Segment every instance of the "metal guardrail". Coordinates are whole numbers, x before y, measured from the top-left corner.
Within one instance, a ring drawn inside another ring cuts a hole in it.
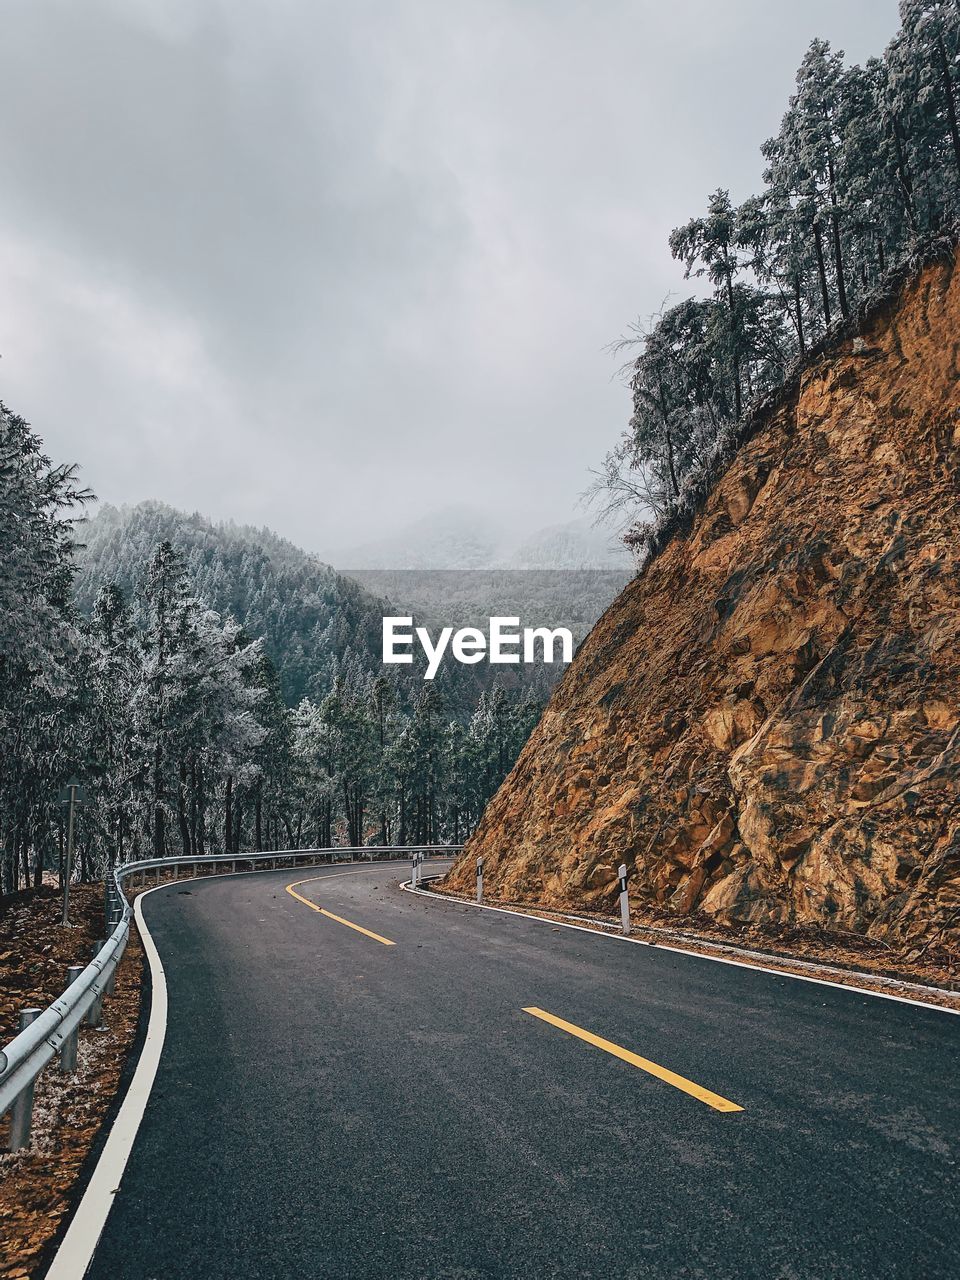
[[[183,856],[141,860],[115,866],[105,878],[105,919],[111,931],[87,967],[74,966],[68,972],[68,987],[45,1009],[22,1009],[19,1032],[0,1052],[0,1116],[11,1112],[10,1151],[26,1148],[30,1142],[35,1080],[55,1055],[60,1054],[60,1070],[70,1073],[76,1070],[78,1034],[81,1023],[99,1026],[103,999],[113,991],[115,973],[128,940],[132,910],[123,885],[139,876],[145,884],[148,872],[155,871],[158,884],[164,871],[173,870],[176,879],[183,868],[190,868],[194,877],[202,867],[217,868],[229,863],[232,874],[240,867],[252,872],[278,868],[278,864],[357,861],[395,861],[420,855],[445,856],[460,852],[462,845],[374,846],[289,850],[231,855]]]

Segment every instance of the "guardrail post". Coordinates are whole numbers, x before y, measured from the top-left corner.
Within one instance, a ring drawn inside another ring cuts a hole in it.
[[[123,911],[120,904],[118,891],[112,878],[107,882],[106,907],[106,919],[108,927],[117,924]]]
[[[76,1070],[79,1033],[79,1027],[75,1027],[73,1031],[65,1038],[61,1047],[59,1064],[61,1072],[72,1073]],[[68,987],[72,985],[83,972],[83,966],[69,966],[67,973]]]
[[[17,1151],[28,1147],[30,1143],[34,1095],[34,1081],[31,1081],[21,1092],[11,1108],[10,1151]],[[19,1018],[19,1031],[24,1031],[43,1011],[38,1008],[28,1008],[21,1010]]]
[[[619,897],[622,933],[626,936],[630,934],[630,922],[629,903],[627,885],[627,869],[625,864],[621,864],[619,868]]]
[[[101,1024],[103,993],[96,997],[91,1005],[86,1018],[87,1024],[92,1027],[97,1027]],[[94,944],[93,956],[96,957],[104,943],[99,941]]]
[[[104,994],[113,996],[116,982],[116,965],[111,970],[109,976],[106,980],[104,988]],[[106,939],[104,942],[98,945],[102,946],[106,944]]]
[[[483,894],[483,857],[478,855],[476,867],[476,900],[478,904],[482,904]]]

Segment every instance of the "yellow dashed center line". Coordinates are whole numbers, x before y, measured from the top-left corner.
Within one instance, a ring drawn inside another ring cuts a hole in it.
[[[323,908],[296,892],[296,886],[320,880],[339,878],[335,875],[315,877],[291,883],[285,887],[287,893],[302,903],[320,914],[360,933],[386,946],[392,946],[396,945],[393,941],[356,923],[350,921]],[[338,875],[355,874],[362,874],[359,872],[352,873],[338,873]]]
[[[646,1058],[536,1007],[526,1007],[522,1010],[654,1076],[693,1097],[718,1111],[730,1113],[743,1111],[742,1107]]]

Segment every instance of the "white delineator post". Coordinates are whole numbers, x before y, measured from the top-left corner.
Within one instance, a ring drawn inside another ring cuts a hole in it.
[[[478,904],[482,903],[483,895],[483,856],[478,856],[476,866],[476,900]]]
[[[619,868],[619,899],[621,916],[622,932],[625,936],[630,934],[630,926],[629,903],[627,885],[627,869],[625,864],[621,864]]]

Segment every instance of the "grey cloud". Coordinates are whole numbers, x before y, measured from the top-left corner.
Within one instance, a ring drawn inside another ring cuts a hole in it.
[[[571,0],[245,3],[34,0],[5,7],[0,65],[6,108],[0,127],[5,193],[0,216],[0,395],[35,422],[56,456],[82,461],[87,482],[110,501],[154,497],[219,516],[267,523],[318,551],[384,534],[396,521],[461,500],[517,531],[568,518],[593,466],[620,431],[628,407],[605,344],[683,284],[664,237],[721,182],[743,196],[759,182],[759,143],[775,128],[807,41],[822,34],[859,59],[880,50],[896,26],[896,0],[793,3],[760,0],[576,3]]]

